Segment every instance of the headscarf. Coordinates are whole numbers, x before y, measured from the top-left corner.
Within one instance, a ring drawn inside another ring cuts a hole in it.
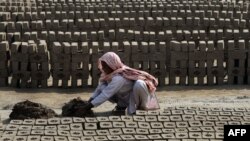
[[[125,78],[129,80],[143,80],[146,84],[148,87],[150,93],[153,94],[155,91],[158,84],[158,82],[156,78],[148,73],[147,72],[131,68],[123,64],[120,58],[116,53],[112,52],[108,52],[103,55],[103,56],[99,58],[98,63],[98,68],[101,70],[102,74],[101,73],[100,81],[103,81],[110,82],[115,74],[119,74]],[[108,74],[105,73],[102,69],[101,61],[103,61],[113,70],[115,70],[112,73]]]

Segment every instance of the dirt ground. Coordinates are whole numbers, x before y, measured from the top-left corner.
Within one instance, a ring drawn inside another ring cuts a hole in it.
[[[250,86],[214,86],[210,87],[206,86],[199,86],[195,87],[185,86],[169,86],[162,88],[158,88],[157,93],[161,108],[162,109],[169,106],[194,106],[217,107],[246,107],[250,108]],[[24,100],[28,100],[41,103],[53,109],[60,114],[62,106],[71,99],[78,97],[87,100],[90,96],[94,89],[87,88],[69,89],[55,89],[51,88],[47,89],[22,89],[4,88],[0,88],[0,115],[2,120],[6,120],[14,104]],[[98,107],[94,108],[94,112],[103,112],[112,110],[115,105],[109,102],[105,102],[105,103]]]

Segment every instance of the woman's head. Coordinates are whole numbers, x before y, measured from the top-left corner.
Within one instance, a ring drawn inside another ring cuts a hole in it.
[[[120,57],[116,54],[113,52],[109,52],[105,53],[102,57],[99,58],[99,66],[98,66],[100,70],[104,72],[106,74],[112,73],[114,71],[118,69],[123,67],[123,63],[121,61]]]

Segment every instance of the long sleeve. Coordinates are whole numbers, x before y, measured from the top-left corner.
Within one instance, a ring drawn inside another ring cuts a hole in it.
[[[99,95],[106,86],[107,88],[107,84],[103,82],[100,82],[96,89],[95,90],[92,94],[91,98],[93,98],[93,99]]]
[[[120,90],[124,85],[126,81],[126,79],[121,76],[114,76],[111,81],[101,92],[91,103],[96,107],[108,100],[110,98]]]

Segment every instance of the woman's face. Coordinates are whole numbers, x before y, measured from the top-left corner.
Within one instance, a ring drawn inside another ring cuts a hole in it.
[[[102,61],[101,62],[102,68],[105,73],[108,74],[112,73],[113,71],[107,64],[106,62]]]

